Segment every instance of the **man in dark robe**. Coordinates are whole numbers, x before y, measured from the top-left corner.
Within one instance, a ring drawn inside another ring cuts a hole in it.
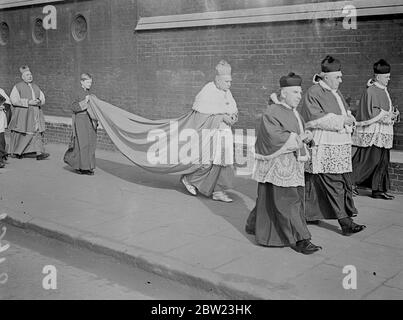
[[[338,88],[342,80],[341,65],[340,61],[328,55],[321,63],[322,74],[314,76],[314,85],[308,89],[304,97],[301,114],[306,123],[306,128],[312,131],[314,144],[310,151],[312,155],[305,168],[306,192],[306,217],[307,221],[316,223],[319,219],[338,219],[343,235],[349,235],[363,230],[366,226],[355,224],[352,217],[358,214],[353,201],[351,174],[352,169],[351,154],[352,141],[351,137],[352,127],[355,121],[349,110],[345,100]]]
[[[358,195],[357,185],[372,188],[372,197],[381,199],[392,200],[394,196],[386,192],[390,187],[388,168],[390,160],[390,150],[393,145],[393,126],[397,119],[399,114],[398,110],[393,107],[387,88],[390,78],[390,66],[385,60],[381,59],[373,65],[374,77],[368,81],[366,91],[362,94],[356,116],[356,129],[353,134],[353,144],[357,149],[353,157],[353,172],[352,176],[354,187],[353,192]]]
[[[36,154],[36,160],[43,160],[49,157],[49,154],[45,152],[43,141],[43,134],[45,131],[45,121],[42,107],[45,103],[45,96],[38,86],[33,81],[33,77],[31,71],[26,65],[20,68],[23,81],[15,85],[12,90],[10,96],[11,102],[14,108],[11,120],[9,126],[11,132],[10,137],[10,148],[9,153],[20,159],[26,155],[32,153]]]
[[[72,136],[70,145],[64,156],[64,161],[70,166],[75,169],[77,173],[82,174],[93,175],[95,167],[96,167],[95,154],[97,138],[97,128],[98,122],[89,104],[89,97],[91,93],[92,80],[92,76],[86,73],[81,75],[80,88],[75,93],[76,95],[73,99],[71,106],[73,112],[72,123]]]
[[[283,76],[280,80],[281,93],[279,99],[275,93],[270,97],[274,103],[269,106],[263,115],[257,133],[255,163],[253,177],[258,183],[258,194],[255,207],[252,211],[247,221],[246,232],[255,235],[257,243],[261,245],[279,247],[290,246],[295,250],[304,254],[311,254],[322,248],[310,243],[311,235],[306,225],[304,209],[304,163],[309,157],[305,144],[311,140],[312,134],[304,132],[303,122],[296,108],[301,100],[301,77],[291,72],[288,76]]]

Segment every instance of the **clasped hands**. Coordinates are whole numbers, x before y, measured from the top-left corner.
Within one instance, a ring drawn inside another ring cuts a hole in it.
[[[395,121],[399,122],[400,118],[399,120],[400,113],[397,107],[398,106],[395,106],[393,111],[392,114],[391,120],[394,122],[397,122]]]
[[[396,106],[393,111],[388,113],[381,121],[386,124],[395,124],[393,123],[400,121],[398,120],[400,115],[400,113]]]
[[[311,145],[313,142],[313,135],[311,131],[307,130],[306,131],[302,133],[298,136],[297,135],[297,140],[298,146],[300,149],[303,145],[304,144]]]
[[[41,104],[41,100],[37,98],[36,99],[30,100],[28,101],[28,105],[33,106],[40,106]]]
[[[238,117],[237,113],[235,113],[230,115],[228,114],[224,114],[223,122],[230,126],[232,126],[238,121]]]
[[[344,123],[344,127],[349,126],[354,126],[356,121],[357,120],[353,117],[355,116],[349,115],[348,114],[345,118]]]

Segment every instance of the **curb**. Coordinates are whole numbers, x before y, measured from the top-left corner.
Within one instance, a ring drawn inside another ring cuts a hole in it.
[[[13,217],[8,214],[4,222],[19,228],[31,230],[47,237],[52,238],[105,255],[113,257],[123,262],[146,271],[156,274],[165,278],[185,284],[189,286],[220,295],[233,300],[260,300],[283,299],[298,299],[298,297],[290,296],[284,292],[275,292],[279,290],[273,287],[254,284],[243,281],[228,280],[219,274],[209,270],[205,270],[191,266],[176,260],[170,257],[164,256],[150,252],[138,247],[129,246],[88,233],[82,232],[62,226],[46,220],[38,218],[20,217]]]

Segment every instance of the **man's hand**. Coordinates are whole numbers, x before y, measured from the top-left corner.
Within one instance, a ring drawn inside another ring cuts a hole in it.
[[[400,120],[400,111],[399,111],[397,106],[394,106],[393,114],[392,119],[392,121],[397,122],[401,121]]]
[[[344,126],[353,126],[355,122],[355,118],[352,116],[350,115],[346,117],[344,121]]]
[[[232,116],[228,115],[229,114],[225,114],[223,120],[223,122],[230,126],[232,126],[234,123]]]
[[[312,141],[313,137],[313,135],[311,131],[307,130],[305,132],[300,135],[300,137],[303,143],[307,144],[308,143]]]
[[[38,99],[33,99],[35,100],[30,100],[28,101],[28,105],[35,106],[37,106],[40,102],[40,100]]]
[[[85,102],[88,103],[89,101],[89,97],[91,96],[87,95],[85,99]]]

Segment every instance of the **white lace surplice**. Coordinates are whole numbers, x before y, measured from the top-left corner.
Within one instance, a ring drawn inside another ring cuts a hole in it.
[[[357,122],[357,126],[352,136],[353,145],[360,147],[369,147],[373,145],[382,148],[391,149],[393,146],[393,128],[394,122],[386,123],[383,119],[390,117],[393,113],[393,107],[391,99],[387,89],[387,87],[381,85],[376,82],[369,82],[368,84],[379,88],[383,90],[389,104],[388,111],[382,110],[379,115],[367,121]]]
[[[305,185],[304,176],[304,162],[298,161],[294,152],[283,154],[268,160],[255,159],[254,168],[252,178],[258,182],[264,183],[268,182],[281,187],[292,187],[303,186]]]
[[[353,145],[361,147],[368,147],[373,145],[382,148],[392,149],[393,145],[393,124],[389,124],[378,122],[366,126],[357,127],[352,137],[353,141]]]

